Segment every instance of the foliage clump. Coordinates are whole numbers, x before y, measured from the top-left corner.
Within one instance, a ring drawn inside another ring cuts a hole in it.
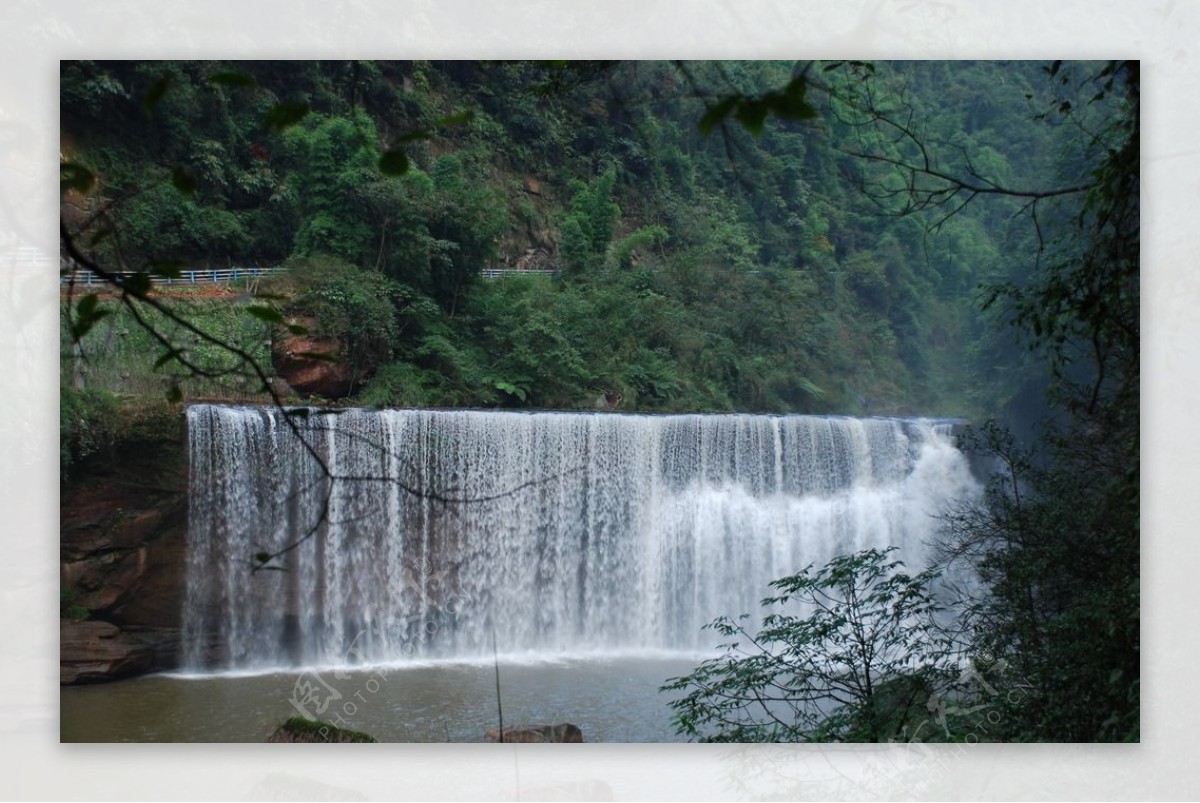
[[[834,741],[847,742],[907,740],[908,729],[924,716],[929,699],[953,694],[959,671],[957,647],[938,621],[941,608],[934,599],[935,571],[909,575],[900,561],[891,559],[891,550],[870,550],[837,557],[818,569],[812,566],[770,584],[778,593],[761,601],[767,612],[755,633],[748,627],[749,613],[735,620],[722,616],[706,627],[730,640],[721,646],[723,654],[699,665],[695,670],[664,685],[663,690],[684,693],[670,703],[678,733],[696,740],[740,742]]]
[[[620,396],[622,409],[974,415],[1015,384],[991,383],[984,399],[968,391],[993,374],[970,357],[984,333],[974,322],[971,288],[1007,249],[1007,214],[967,208],[937,232],[905,219],[882,217],[844,179],[861,171],[844,146],[891,147],[846,110],[865,83],[880,102],[910,101],[988,168],[1015,182],[1052,171],[1031,156],[1057,146],[1049,132],[1031,136],[1024,128],[1024,94],[1034,82],[1035,67],[993,64],[873,66],[854,63],[804,71],[784,63],[319,62],[70,62],[62,66],[63,126],[71,141],[71,166],[88,171],[105,214],[74,240],[108,266],[124,270],[334,260],[354,266],[362,286],[356,301],[345,281],[329,276],[325,328],[347,335],[359,377],[363,401],[372,403],[577,408]],[[480,280],[484,268],[523,265],[529,256],[562,276],[544,288],[528,276],[502,280],[525,286],[514,292]],[[368,298],[392,303],[395,320]]]

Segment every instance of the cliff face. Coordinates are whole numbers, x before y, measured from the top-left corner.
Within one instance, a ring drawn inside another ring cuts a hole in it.
[[[185,581],[187,510],[187,464],[181,417],[151,434],[121,445],[111,452],[94,455],[73,469],[72,479],[60,489],[60,579],[62,610],[60,637],[61,683],[66,684],[103,681],[176,665]]]

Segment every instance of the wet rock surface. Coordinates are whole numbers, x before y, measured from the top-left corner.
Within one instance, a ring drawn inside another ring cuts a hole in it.
[[[96,455],[78,468],[60,493],[60,596],[63,617],[60,630],[61,684],[98,682],[176,666],[185,582],[187,507],[185,450],[181,426],[169,427],[155,437],[128,444],[110,454]]]
[[[145,672],[154,664],[155,656],[154,650],[132,635],[123,632],[115,624],[99,621],[85,621],[79,622],[61,621],[60,626],[60,684],[67,685],[107,681]]]
[[[566,723],[562,724],[504,728],[502,740],[499,729],[491,729],[485,732],[485,740],[490,742],[523,743],[580,743],[584,741],[580,728],[574,724]]]

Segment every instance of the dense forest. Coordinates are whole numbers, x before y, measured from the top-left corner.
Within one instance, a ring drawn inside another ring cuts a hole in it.
[[[171,262],[191,266],[302,264],[290,304],[317,314],[323,332],[343,339],[360,378],[353,391],[361,403],[579,408],[615,391],[626,409],[982,416],[1003,408],[1029,379],[1009,338],[987,327],[974,293],[979,283],[1026,270],[1033,260],[1032,229],[1013,220],[1019,198],[969,205],[937,227],[861,190],[880,177],[850,153],[888,146],[889,137],[854,107],[869,88],[873,104],[913,110],[930,140],[971,155],[977,168],[1018,186],[1050,186],[1062,170],[1073,132],[1030,122],[1047,83],[1036,64],[890,64],[881,76],[850,65],[813,75],[812,120],[773,120],[756,135],[730,119],[704,134],[697,125],[709,104],[733,92],[754,96],[789,83],[791,64],[245,63],[66,63],[62,77],[64,158],[85,164],[96,175],[109,226],[97,252],[128,271]],[[559,280],[482,281],[481,269],[521,265],[561,269]],[[403,159],[401,176],[378,169],[384,153]],[[270,110],[296,113],[292,126],[263,122]],[[148,115],[144,100],[154,88],[164,89]],[[254,80],[252,86],[221,78],[231,74]]]
[[[947,517],[943,552],[977,570],[990,594],[971,606],[971,648],[1026,678],[1037,702],[1011,706],[997,739],[1136,740],[1138,736],[1138,77],[1136,65],[1003,62],[78,62],[62,63],[63,247],[85,264],[125,276],[114,294],[64,294],[62,411],[64,468],[117,438],[133,412],[196,397],[253,398],[271,368],[273,342],[289,337],[332,340],[349,384],[330,401],[359,405],[944,416],[1001,422],[979,428],[978,447],[1000,470],[984,502]],[[151,293],[149,283],[196,267],[284,266],[284,273],[219,298]],[[161,298],[161,310],[126,302]],[[176,317],[214,336],[210,343]]]

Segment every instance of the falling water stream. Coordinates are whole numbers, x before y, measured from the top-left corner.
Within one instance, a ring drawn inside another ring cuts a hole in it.
[[[716,616],[755,612],[771,581],[852,550],[895,545],[909,565],[923,565],[940,509],[977,489],[964,456],[954,445],[952,423],[927,420],[737,415],[642,415],[403,410],[312,410],[295,420],[310,452],[276,409],[198,405],[189,408],[190,514],[183,668],[196,672],[236,672],[491,658],[493,633],[500,652],[509,658],[699,653],[711,648],[715,636],[701,627]]]

